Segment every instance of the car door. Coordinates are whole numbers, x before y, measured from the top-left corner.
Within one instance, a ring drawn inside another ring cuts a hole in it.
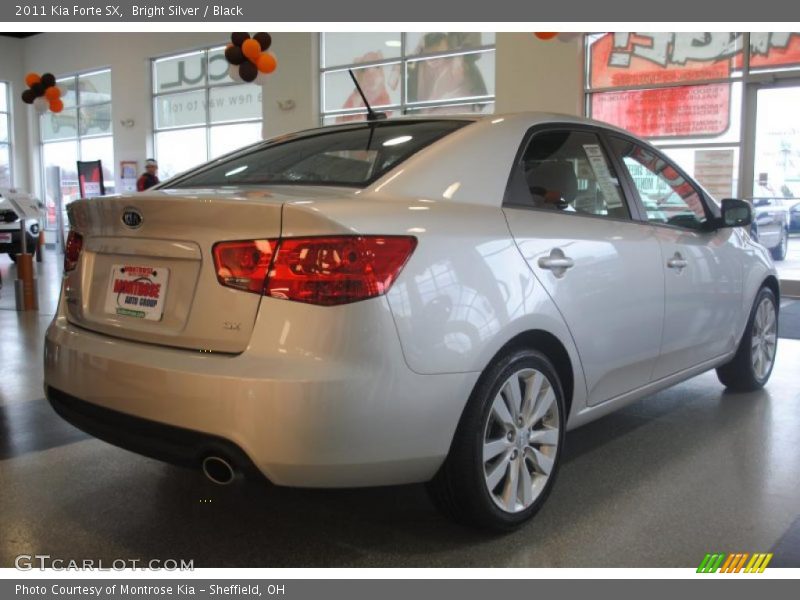
[[[661,251],[660,269],[665,275],[665,305],[663,334],[659,359],[653,373],[654,381],[726,354],[735,348],[737,341],[734,336],[741,308],[743,266],[738,235],[732,228],[716,229],[711,226],[715,216],[714,209],[700,187],[661,153],[630,138],[611,136],[611,144],[640,203],[640,214],[655,228]]]
[[[659,352],[664,311],[664,274],[660,267],[660,248],[652,227],[632,220],[630,207],[602,141],[594,127],[561,126],[534,130],[528,135],[512,172],[504,204],[504,210],[510,229],[523,256],[562,314],[578,349],[586,379],[589,405],[595,405],[648,383]]]

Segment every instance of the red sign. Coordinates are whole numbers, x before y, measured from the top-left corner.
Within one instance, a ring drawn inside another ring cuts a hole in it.
[[[591,45],[591,87],[622,87],[728,78],[731,70],[730,58],[736,51],[738,41],[728,33],[607,33]]]
[[[772,68],[800,65],[800,34],[796,33],[781,32],[752,32],[750,36],[751,55],[750,60],[750,67],[759,69],[763,68],[767,69]]]
[[[591,112],[592,118],[620,126],[642,137],[658,137],[715,136],[720,135],[728,129],[730,121],[730,84],[711,84],[707,85],[597,93],[591,95]]]
[[[741,33],[720,32],[606,33],[591,43],[589,83],[592,89],[605,88],[637,87],[670,83],[687,83],[680,87],[619,91],[598,92],[591,95],[591,114],[593,118],[612,123],[646,137],[718,136],[727,131],[730,122],[731,83],[702,84],[703,81],[728,79],[734,69],[741,70],[744,39]],[[750,68],[773,68],[800,64],[800,33],[755,32],[750,34]]]

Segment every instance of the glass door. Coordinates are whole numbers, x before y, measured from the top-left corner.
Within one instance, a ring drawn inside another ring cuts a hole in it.
[[[753,234],[761,244],[770,249],[782,279],[800,280],[800,201],[800,109],[800,81],[794,81],[775,85],[760,85],[756,91],[755,143],[753,165],[753,193],[751,198],[754,209]]]

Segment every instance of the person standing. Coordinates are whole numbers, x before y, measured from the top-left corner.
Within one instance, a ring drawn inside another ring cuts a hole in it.
[[[145,173],[142,174],[137,181],[137,191],[144,191],[160,183],[160,181],[157,175],[158,167],[157,161],[151,158],[145,161]]]

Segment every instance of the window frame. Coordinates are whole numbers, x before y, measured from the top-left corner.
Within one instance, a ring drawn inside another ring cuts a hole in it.
[[[7,147],[8,155],[8,179],[10,188],[15,188],[15,183],[14,174],[15,176],[13,149],[14,141],[12,111],[12,105],[11,82],[7,80],[0,80],[0,83],[5,84],[6,104],[6,111],[0,111],[0,118],[5,118],[7,127],[8,140],[4,142],[0,142],[0,145]]]
[[[646,89],[663,89],[688,86],[699,86],[715,84],[741,84],[741,104],[739,113],[731,113],[731,120],[739,119],[739,139],[734,141],[709,141],[700,136],[692,136],[673,143],[670,137],[651,138],[660,145],[656,149],[734,149],[738,152],[738,164],[735,168],[736,176],[736,185],[731,195],[736,198],[750,198],[754,196],[755,175],[754,170],[755,148],[755,130],[757,91],[763,86],[797,85],[800,80],[800,64],[771,67],[751,67],[752,49],[751,32],[730,32],[741,34],[741,67],[727,77],[677,81],[613,87],[590,87],[590,37],[611,32],[588,32],[582,36],[583,48],[581,54],[582,60],[583,116],[591,118],[591,95],[598,93],[632,91]]]
[[[529,128],[523,137],[513,161],[502,202],[502,208],[512,208],[575,217],[609,220],[621,223],[634,223],[641,224],[641,217],[639,203],[633,202],[625,183],[627,182],[619,175],[619,164],[604,135],[605,129],[597,125],[577,123],[564,121],[537,124]],[[530,194],[521,169],[521,162],[530,144],[536,135],[547,132],[563,130],[595,134],[604,153],[609,167],[613,169],[618,180],[620,192],[629,214],[627,218],[584,212],[554,211],[550,209],[541,208],[515,199],[523,194],[527,196]]]
[[[240,86],[241,82],[233,81],[211,84],[208,75],[209,53],[216,50],[224,50],[226,46],[226,41],[219,44],[205,45],[201,47],[150,57],[150,96],[152,155],[158,160],[158,134],[183,130],[204,129],[206,162],[222,157],[228,153],[213,158],[211,154],[211,128],[243,124],[261,124],[263,138],[263,90],[260,104],[261,109],[259,118],[247,118],[215,123],[211,123],[211,90]],[[156,71],[156,62],[190,56],[201,52],[205,66],[204,82],[200,85],[178,90],[163,92],[156,91],[157,82]],[[203,93],[204,109],[204,119],[203,123],[164,128],[157,128],[157,101],[159,97],[170,96],[199,91]]]
[[[118,172],[116,168],[116,156],[113,143],[114,137],[113,83],[111,89],[111,99],[107,102],[94,103],[85,105],[80,102],[81,94],[79,83],[81,78],[95,74],[107,72],[112,76],[112,70],[110,66],[103,66],[81,71],[70,72],[56,76],[56,82],[63,81],[67,79],[74,79],[76,99],[75,106],[68,109],[76,111],[75,136],[45,140],[43,136],[42,120],[47,114],[38,115],[35,121],[38,132],[39,178],[42,200],[45,205],[45,218],[42,227],[49,231],[58,231],[59,219],[57,214],[55,225],[49,225],[47,217],[47,193],[48,185],[45,158],[45,145],[69,142],[75,144],[77,161],[83,160],[82,153],[82,141],[95,139],[110,138],[112,142],[112,163],[106,166],[115,176],[110,182],[114,189],[109,190],[108,182],[104,181],[107,193],[117,193],[116,176]],[[102,106],[108,105],[110,111],[109,126],[109,133],[80,134],[81,108]],[[59,207],[55,206],[57,212]]]
[[[73,72],[56,76],[56,85],[68,79],[74,80],[74,87],[76,100],[75,105],[64,109],[65,111],[74,110],[76,114],[75,129],[75,135],[68,137],[61,137],[47,140],[43,139],[42,121],[46,116],[54,117],[47,112],[37,115],[37,124],[39,131],[39,143],[42,144],[69,141],[75,141],[79,144],[82,139],[113,137],[114,110],[113,105],[113,88],[108,102],[99,102],[83,104],[81,100],[82,93],[80,89],[80,82],[81,78],[108,72],[110,77],[112,72],[111,67],[105,66],[84,71]],[[81,123],[85,117],[82,116],[82,109],[109,106],[109,131],[98,133],[81,133]]]
[[[401,75],[399,103],[382,106],[378,110],[385,112],[397,111],[403,116],[408,115],[435,118],[436,114],[419,114],[414,111],[425,109],[453,106],[496,103],[496,92],[482,96],[453,99],[408,102],[408,64],[434,59],[465,55],[493,53],[496,67],[496,36],[494,43],[477,46],[473,48],[416,54],[408,54],[407,32],[399,32],[401,43],[398,56],[362,63],[354,63],[332,66],[324,66],[325,46],[325,33],[321,31],[318,35],[318,68],[317,79],[319,86],[319,125],[324,126],[326,117],[366,115],[366,108],[340,109],[325,112],[325,73],[345,72],[349,69],[355,69],[399,65]],[[479,115],[494,114],[494,107],[490,113],[450,113],[438,116]]]

